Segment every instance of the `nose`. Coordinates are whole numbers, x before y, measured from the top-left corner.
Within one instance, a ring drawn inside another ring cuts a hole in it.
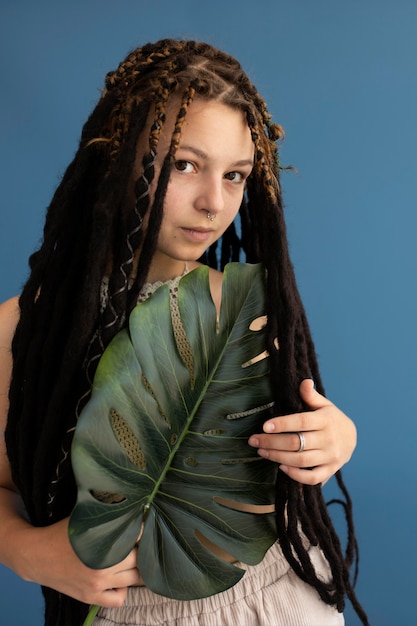
[[[196,199],[195,204],[196,208],[207,212],[214,216],[215,216],[224,209],[225,203],[223,184],[223,180],[213,176],[211,176],[201,182]]]

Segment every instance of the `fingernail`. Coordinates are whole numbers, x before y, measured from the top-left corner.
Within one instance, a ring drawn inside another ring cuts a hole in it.
[[[264,432],[270,433],[274,431],[275,429],[275,424],[272,422],[266,422],[264,425]]]
[[[248,441],[249,445],[250,445],[254,447],[258,447],[259,445],[259,439],[253,436],[251,436]]]

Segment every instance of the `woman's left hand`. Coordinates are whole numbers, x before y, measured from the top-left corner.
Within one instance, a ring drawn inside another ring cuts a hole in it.
[[[250,437],[249,444],[258,449],[258,455],[280,464],[280,470],[298,482],[311,485],[323,483],[341,468],[351,457],[356,445],[356,428],[352,420],[326,398],[317,392],[311,379],[304,379],[300,385],[300,395],[310,411],[272,418],[263,424],[263,434],[257,434]]]

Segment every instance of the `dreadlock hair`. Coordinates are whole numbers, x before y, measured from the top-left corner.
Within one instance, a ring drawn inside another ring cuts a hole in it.
[[[220,269],[244,255],[247,262],[264,262],[267,278],[267,340],[277,415],[306,410],[297,394],[301,379],[312,376],[320,393],[324,393],[311,335],[289,256],[279,177],[277,141],[284,136],[282,128],[273,122],[263,99],[235,59],[205,43],[167,39],[133,50],[115,71],[108,73],[102,95],[83,128],[78,149],[55,192],[46,215],[43,242],[29,260],[30,274],[20,297],[20,319],[13,341],[13,367],[6,441],[13,477],[34,525],[48,525],[69,515],[76,501],[76,488],[68,454],[78,415],[89,396],[94,373],[102,353],[116,333],[124,327],[145,280],[157,242],[172,159],[180,141],[181,130],[189,105],[196,98],[219,101],[244,112],[255,147],[255,162],[240,210],[240,234],[232,223],[218,244],[212,246],[201,261]],[[342,611],[347,595],[364,624],[369,623],[356,598],[348,571],[358,555],[349,496],[339,471],[336,477],[346,499],[345,507],[348,524],[348,543],[344,554],[319,487],[298,484],[279,471],[276,486],[276,532],[286,558],[298,576],[316,589],[323,601]],[[46,588],[46,625],[82,623],[88,606]],[[168,106],[179,106],[171,143],[158,177],[153,203],[148,191],[155,178],[155,160]],[[303,533],[313,545],[319,545],[331,568],[332,580],[329,584],[318,578],[302,540]],[[136,174],[137,147],[145,132],[149,132],[140,173]],[[109,297],[104,305],[100,300],[102,278],[109,275]],[[140,253],[134,281],[133,273],[135,254]],[[145,214],[149,220],[145,235],[141,227]]]

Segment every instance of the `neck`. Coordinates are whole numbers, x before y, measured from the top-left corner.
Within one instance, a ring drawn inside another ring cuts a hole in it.
[[[170,264],[166,264],[156,263],[152,262],[151,266],[147,275],[146,282],[150,283],[154,283],[158,281],[165,282],[178,276],[181,276],[187,269],[187,262],[182,260],[176,261],[170,260]]]

